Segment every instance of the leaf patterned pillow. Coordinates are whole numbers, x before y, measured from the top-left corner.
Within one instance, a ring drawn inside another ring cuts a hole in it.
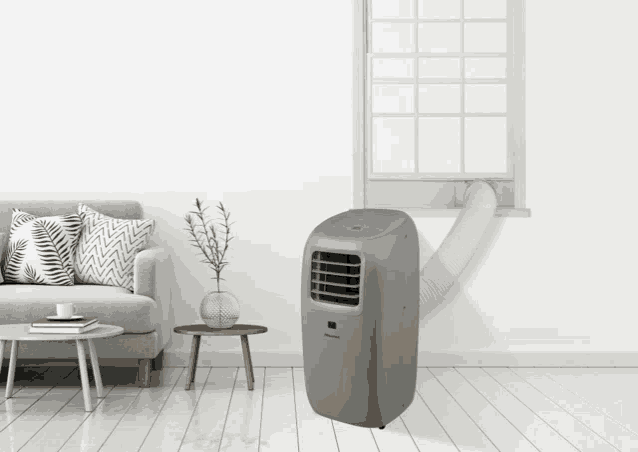
[[[76,277],[82,283],[108,285],[122,287],[134,291],[134,263],[136,255],[146,247],[155,228],[155,220],[149,219],[136,220],[118,219],[107,216],[92,209],[83,203],[79,203],[78,213],[82,221],[82,233],[76,250],[74,262]]]
[[[13,210],[10,234],[3,271],[6,283],[42,284],[47,285],[74,285],[74,274],[73,259],[80,236],[81,228],[81,218],[75,213],[58,216],[38,217],[15,208]]]

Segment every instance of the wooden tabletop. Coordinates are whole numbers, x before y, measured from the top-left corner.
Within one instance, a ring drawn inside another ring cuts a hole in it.
[[[57,334],[49,333],[29,333],[30,324],[11,324],[7,325],[0,325],[0,340],[37,341],[57,341],[81,339],[92,339],[114,337],[123,334],[124,330],[122,327],[112,325],[102,324],[93,330],[83,333],[61,333]]]
[[[236,324],[229,328],[211,328],[204,324],[197,324],[193,325],[187,325],[175,327],[174,332],[182,334],[214,336],[232,336],[243,335],[258,334],[268,332],[267,327],[256,325]]]

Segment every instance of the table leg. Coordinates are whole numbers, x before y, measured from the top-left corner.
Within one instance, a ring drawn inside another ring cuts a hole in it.
[[[248,359],[251,371],[252,378],[253,384],[255,380],[254,377],[254,370],[252,360],[252,356],[251,356],[249,344],[247,338],[246,343],[246,347],[248,351]]]
[[[192,387],[195,379],[196,367],[198,358],[199,350],[201,339],[201,335],[194,335],[192,344],[190,361],[189,366],[189,372],[187,377],[187,381],[185,389],[189,391]]]
[[[92,339],[87,339],[90,355],[91,363],[93,370],[94,379],[97,391],[97,398],[103,398],[103,387],[96,350]]]
[[[12,395],[14,383],[15,373],[16,368],[17,356],[19,341],[13,339],[12,343],[10,359],[10,363],[8,371],[8,375],[7,380],[5,397],[9,399]]]
[[[243,351],[245,367],[246,371],[246,377],[248,385],[249,390],[253,390],[253,385],[254,379],[252,367],[248,342],[248,335],[241,335],[241,339]]]
[[[88,374],[86,361],[85,356],[85,349],[82,340],[76,338],[76,342],[81,379],[82,390],[84,399],[85,411],[89,412],[92,411],[92,407]]]

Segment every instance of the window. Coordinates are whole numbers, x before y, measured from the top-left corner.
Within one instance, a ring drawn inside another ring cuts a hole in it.
[[[476,179],[488,180],[496,192],[499,205],[498,216],[530,216],[525,204],[525,123],[524,0],[354,0],[354,207],[406,209],[444,216],[463,207],[463,197],[467,185]]]

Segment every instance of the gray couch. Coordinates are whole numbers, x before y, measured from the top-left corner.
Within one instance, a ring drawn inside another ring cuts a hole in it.
[[[163,248],[147,248],[136,255],[134,271],[134,292],[118,287],[77,283],[73,286],[53,286],[4,283],[0,284],[0,324],[28,323],[49,315],[55,315],[55,303],[72,302],[77,306],[77,312],[87,316],[96,316],[101,323],[122,326],[124,334],[114,338],[94,340],[100,366],[138,367],[138,383],[144,387],[150,386],[150,369],[161,370],[163,366],[163,350],[170,338],[171,330],[168,314],[171,301],[171,288],[172,268],[169,256]],[[134,201],[80,201],[0,201],[0,268],[3,268],[12,216],[12,208],[17,208],[37,216],[50,216],[77,212],[78,203],[82,202],[101,213],[115,218],[128,219],[143,219],[141,205]],[[77,350],[74,341],[44,342],[19,342],[18,365],[60,365],[77,363]],[[5,346],[4,357],[9,356],[11,344],[9,340]]]

